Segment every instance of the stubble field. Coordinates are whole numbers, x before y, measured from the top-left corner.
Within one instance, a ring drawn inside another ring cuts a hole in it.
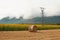
[[[36,32],[23,31],[0,31],[0,40],[60,40],[60,29],[55,29],[57,30],[39,30]]]

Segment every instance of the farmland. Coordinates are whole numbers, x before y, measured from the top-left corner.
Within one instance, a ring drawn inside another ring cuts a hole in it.
[[[0,40],[60,40],[60,29],[56,29],[54,30],[38,30],[37,32],[33,32],[23,31],[0,31]]]
[[[40,24],[0,24],[0,31],[17,31],[28,30],[28,27],[32,25],[36,25],[38,30],[43,30],[56,29],[60,29],[60,25],[43,25],[43,26]]]
[[[0,24],[0,40],[60,40],[60,25],[43,25],[43,26],[40,24]],[[28,27],[32,25],[36,25],[38,29],[37,32],[30,32],[28,31]],[[54,30],[53,31],[53,29],[54,29]]]

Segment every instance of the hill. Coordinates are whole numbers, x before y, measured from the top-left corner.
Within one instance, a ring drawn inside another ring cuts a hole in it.
[[[0,24],[10,24],[23,23],[42,23],[42,18],[41,17],[37,17],[30,19],[23,19],[23,17],[21,17],[18,19],[15,17],[12,18],[6,17],[0,20]],[[49,17],[44,17],[44,23],[46,24],[50,23],[48,24],[60,24],[60,16],[53,16]]]

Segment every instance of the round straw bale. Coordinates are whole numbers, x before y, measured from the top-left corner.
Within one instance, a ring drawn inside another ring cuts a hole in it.
[[[37,30],[37,26],[35,25],[33,25],[28,28],[29,32],[36,32]]]

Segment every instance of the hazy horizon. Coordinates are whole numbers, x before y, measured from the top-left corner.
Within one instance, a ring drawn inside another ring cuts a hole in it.
[[[8,16],[12,18],[13,17],[19,18],[20,16],[24,16],[22,17],[26,19],[38,16],[41,16],[41,12],[40,9],[41,11],[40,7],[44,7],[45,9],[44,14],[45,12],[45,16],[55,16],[56,14],[56,16],[60,15],[60,8],[59,10],[60,6],[60,0],[0,0],[0,19],[1,19]]]

